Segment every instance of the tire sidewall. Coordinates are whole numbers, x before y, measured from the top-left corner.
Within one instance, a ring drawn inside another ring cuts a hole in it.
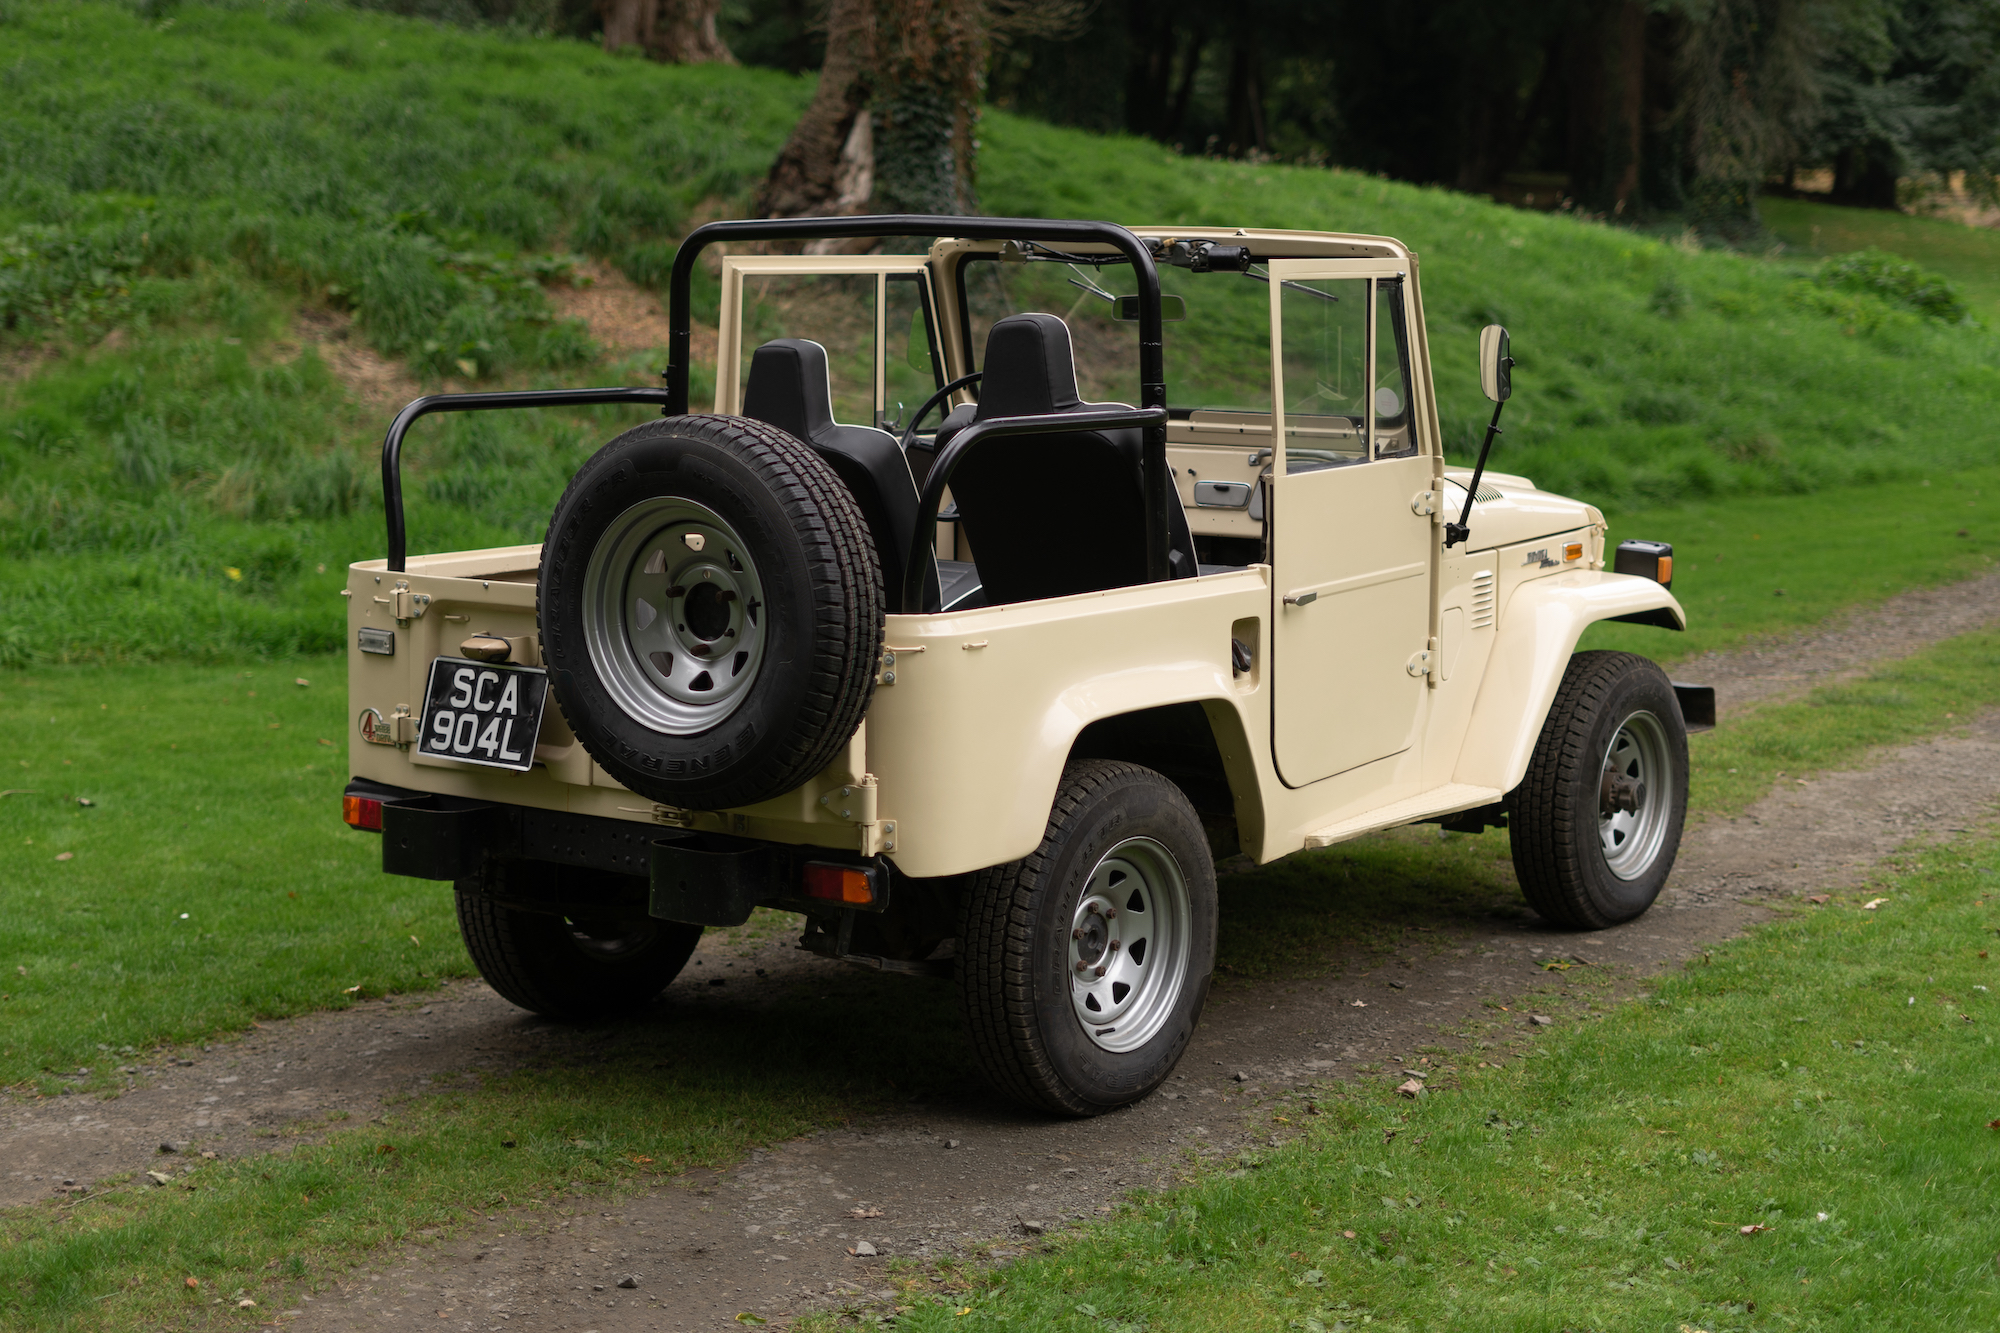
[[[1655,664],[1642,658],[1630,658],[1635,667],[1619,675],[1585,733],[1585,754],[1590,758],[1572,793],[1574,827],[1590,830],[1587,845],[1578,848],[1577,860],[1583,887],[1596,911],[1607,921],[1620,922],[1642,915],[1658,896],[1675,863],[1687,807],[1689,762],[1686,728],[1671,684]],[[1671,819],[1654,860],[1643,875],[1629,880],[1618,877],[1606,865],[1597,831],[1601,817],[1599,792],[1604,758],[1620,727],[1635,713],[1651,712],[1661,722],[1673,771],[1667,793],[1673,802]]]
[[[1047,1059],[1077,1104],[1074,1109],[1090,1114],[1141,1099],[1165,1080],[1185,1051],[1204,1007],[1214,964],[1217,914],[1215,876],[1199,820],[1181,803],[1172,799],[1172,787],[1159,782],[1121,782],[1094,797],[1077,815],[1070,835],[1057,846],[1039,883],[1034,908],[1033,1008]],[[1108,1052],[1095,1044],[1077,1019],[1071,1000],[1067,942],[1074,914],[1094,868],[1109,850],[1133,837],[1153,838],[1173,855],[1187,883],[1189,895],[1189,950],[1185,983],[1165,1024],[1145,1045],[1128,1052]]]
[[[751,803],[772,794],[748,785],[786,749],[786,731],[811,696],[815,617],[813,578],[791,520],[765,480],[736,453],[699,433],[712,418],[693,417],[642,426],[613,440],[581,469],[552,517],[542,554],[539,591],[543,657],[559,707],[574,733],[603,768],[627,787],[670,803],[705,808]],[[758,676],[735,709],[711,728],[685,735],[665,735],[628,716],[615,700],[590,652],[584,628],[588,568],[595,550],[623,513],[646,500],[668,496],[693,500],[722,517],[740,536],[763,584],[766,638]],[[824,466],[800,446],[807,465]]]

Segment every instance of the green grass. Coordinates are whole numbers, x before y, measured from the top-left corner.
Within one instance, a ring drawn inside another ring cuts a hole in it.
[[[0,799],[0,868],[7,906],[0,957],[6,1035],[0,1045],[0,1084],[113,1087],[126,1053],[206,1037],[265,1016],[347,1006],[350,986],[369,994],[426,989],[442,977],[471,975],[447,894],[435,885],[380,874],[379,842],[339,822],[339,794],[348,778],[345,683],[340,660],[315,657],[239,670],[178,665],[132,670],[82,669],[0,675],[0,715],[12,740],[0,768],[0,784],[17,792]]]
[[[1119,1218],[1065,1238],[942,1304],[920,1298],[897,1326],[910,1329],[1207,1330],[1690,1330],[1976,1328],[2000,1323],[1990,1086],[1994,1049],[2000,969],[1986,956],[2000,922],[2000,846],[1987,837],[1910,857],[1878,891],[1888,902],[1864,913],[1859,892],[1788,916],[1664,979],[1641,1003],[1619,1004],[1575,970],[1533,999],[1559,1026],[1539,1042],[1496,1012],[1464,1050],[1428,1054],[1432,1090],[1413,1104],[1388,1092],[1390,1080],[1281,1097],[1270,1116],[1273,1130],[1304,1133],[1286,1148],[1246,1155],[1182,1191],[1138,1200]]]
[[[1911,216],[1885,210],[1851,208],[1769,196],[1758,202],[1765,225],[1791,248],[1812,256],[1839,254],[1875,246],[1938,271],[1960,285],[1988,325],[2000,325],[2000,231],[1969,227],[1955,221]]]

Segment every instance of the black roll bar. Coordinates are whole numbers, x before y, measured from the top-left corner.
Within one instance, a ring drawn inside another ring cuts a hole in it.
[[[696,229],[680,244],[671,273],[669,300],[669,363],[666,373],[668,400],[663,415],[685,414],[688,409],[691,329],[691,276],[700,251],[717,242],[914,236],[1110,244],[1131,262],[1138,283],[1141,419],[1128,419],[1132,412],[1114,413],[1117,425],[1143,425],[1142,480],[1146,503],[1146,569],[1152,582],[1169,578],[1169,503],[1174,494],[1166,457],[1166,407],[1161,292],[1150,246],[1127,229],[1110,222],[931,215],[879,215],[713,222]],[[1084,428],[1085,412],[1059,417],[1072,428]],[[987,430],[985,436],[1036,432]]]
[[[567,407],[625,403],[667,405],[670,391],[657,388],[601,388],[587,389],[449,394],[430,395],[413,400],[397,414],[384,439],[381,466],[387,536],[387,571],[405,573],[406,559],[406,535],[400,474],[400,452],[405,433],[416,420],[429,413],[549,407]]]
[[[904,585],[900,591],[901,614],[924,614],[925,573],[932,567],[929,557],[935,548],[937,515],[952,473],[975,446],[992,439],[1014,436],[1137,427],[1163,435],[1168,417],[1165,407],[1120,408],[993,418],[975,422],[956,434],[934,462],[923,487],[910,551],[906,552]]]

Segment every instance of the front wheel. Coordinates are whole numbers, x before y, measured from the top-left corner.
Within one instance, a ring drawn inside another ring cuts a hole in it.
[[[631,877],[531,861],[492,860],[478,877],[454,884],[457,912],[465,945],[483,978],[504,998],[522,1008],[557,1020],[584,1021],[636,1010],[658,995],[685,967],[701,937],[702,927],[658,920],[646,915],[644,899],[628,891]],[[644,880],[632,882],[643,894]]]
[[[1061,1114],[1094,1116],[1137,1100],[1163,1083],[1187,1047],[1205,1001],[1214,961],[1217,909],[1212,859],[1199,817],[1177,786],[1156,772],[1128,763],[1089,760],[1066,767],[1043,841],[1028,858],[981,872],[963,899],[956,957],[961,996],[977,1060],[996,1087],[1023,1103]]]
[[[1597,651],[1573,655],[1522,782],[1510,796],[1512,854],[1518,879],[1529,903],[1551,925],[1596,930],[1637,918],[1653,904],[1675,862],[1686,812],[1689,763],[1685,725],[1672,685],[1656,663],[1632,654]]]

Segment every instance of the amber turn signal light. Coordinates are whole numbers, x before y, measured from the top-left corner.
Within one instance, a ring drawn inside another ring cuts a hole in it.
[[[354,828],[378,832],[382,830],[382,802],[378,799],[348,794],[342,797],[344,822]]]
[[[1579,543],[1570,543],[1565,546],[1563,558],[1565,562],[1579,560],[1583,553],[1583,545]]]
[[[872,906],[876,901],[875,887],[869,871],[859,867],[826,863],[807,863],[803,870],[805,896],[851,906]]]

